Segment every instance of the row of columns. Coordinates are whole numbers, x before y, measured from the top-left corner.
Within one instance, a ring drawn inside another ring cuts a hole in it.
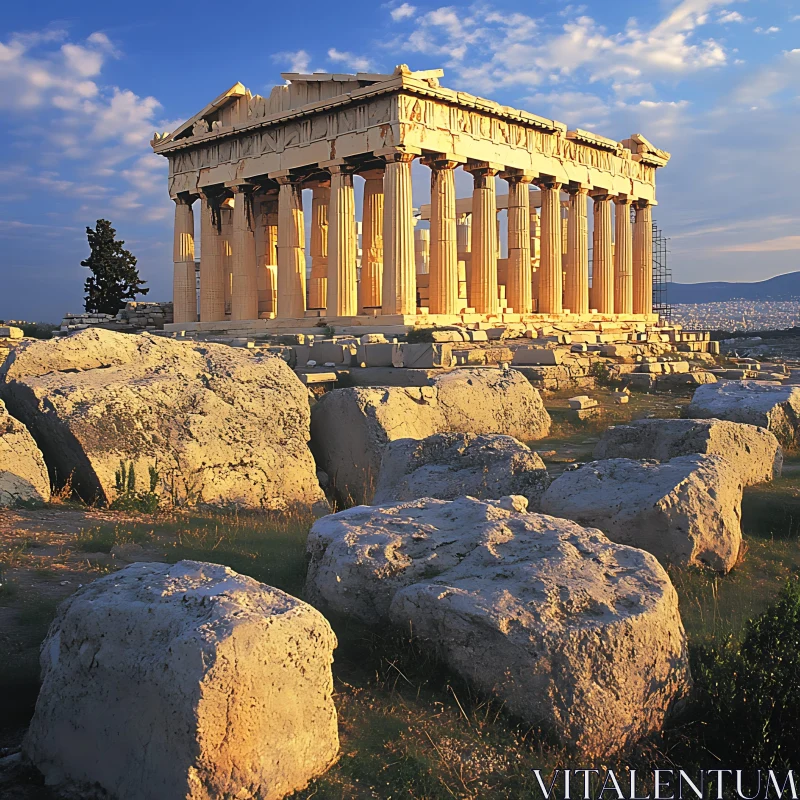
[[[230,244],[222,235],[222,206],[227,191],[219,186],[201,193],[200,321],[225,320],[227,299],[233,320],[251,320],[268,311],[285,318],[303,318],[307,308],[325,310],[328,317],[352,316],[377,309],[383,314],[415,315],[417,308],[410,153],[384,153],[385,168],[364,172],[361,281],[357,282],[357,243],[353,176],[357,168],[340,160],[324,163],[331,181],[313,185],[311,237],[311,271],[306,288],[305,235],[302,196],[303,178],[287,171],[269,176],[278,183],[277,196],[259,194],[257,185],[244,183],[226,187],[234,196]],[[650,203],[570,183],[565,244],[561,215],[561,183],[484,163],[463,165],[463,160],[443,155],[424,159],[431,170],[429,313],[458,315],[465,301],[459,298],[459,253],[470,250],[466,304],[480,314],[497,314],[500,308],[497,265],[498,241],[495,176],[499,174],[508,182],[508,245],[506,305],[516,313],[561,314],[566,307],[571,313],[652,314],[652,224]],[[183,194],[175,199],[174,304],[176,322],[197,321],[193,233],[192,197]],[[461,165],[474,175],[470,233],[456,224],[455,168]],[[533,180],[541,191],[540,244],[537,301],[534,309],[529,185]],[[593,281],[589,290],[587,199],[593,199]],[[229,291],[225,247],[233,249]],[[616,208],[612,237],[612,200]],[[631,205],[636,217],[631,227]]]

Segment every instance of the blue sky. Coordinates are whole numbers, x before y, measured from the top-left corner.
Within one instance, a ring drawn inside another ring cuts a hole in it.
[[[280,71],[389,71],[402,62],[415,69],[444,68],[443,85],[468,91],[621,140],[638,131],[672,154],[671,164],[659,172],[657,221],[671,239],[671,262],[675,281],[756,280],[800,268],[800,3],[789,0],[680,0],[641,3],[597,1],[582,4],[512,0],[472,4],[331,2],[206,2],[153,4],[38,1],[12,4],[3,12],[0,56],[0,316],[57,321],[65,311],[80,311],[85,270],[78,265],[87,254],[84,227],[102,216],[110,219],[136,256],[153,300],[170,297],[172,205],[166,194],[166,162],[149,151],[153,130],[170,130],[238,80],[261,95],[280,81]],[[416,173],[415,202],[427,202],[428,181],[421,166]],[[467,177],[459,180],[460,195],[469,192]]]

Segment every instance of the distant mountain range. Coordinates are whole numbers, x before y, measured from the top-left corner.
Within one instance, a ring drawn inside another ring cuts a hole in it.
[[[669,285],[668,302],[673,305],[718,302],[741,299],[750,300],[764,300],[785,301],[800,297],[800,272],[792,272],[757,282],[709,282],[689,284],[673,283]]]

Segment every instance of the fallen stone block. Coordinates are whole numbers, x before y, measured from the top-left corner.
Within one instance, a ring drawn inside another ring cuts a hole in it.
[[[755,425],[772,431],[784,447],[793,447],[800,443],[800,387],[774,385],[751,381],[712,384],[698,387],[690,403],[683,412],[687,418],[716,418]]]
[[[465,497],[449,502],[427,498],[389,506],[352,508],[316,521],[307,540],[310,560],[306,592],[314,605],[352,616],[370,625],[383,626],[388,622],[408,630],[458,674],[483,691],[499,698],[509,712],[556,737],[567,749],[588,758],[605,757],[660,729],[673,704],[684,697],[690,684],[685,636],[679,615],[677,595],[665,571],[650,553],[612,543],[597,530],[585,529],[567,520],[527,513],[524,497],[509,497],[487,502]]]
[[[383,450],[388,442],[404,438],[421,439],[440,433],[505,434],[523,441],[535,440],[546,436],[550,427],[550,419],[538,393],[522,375],[515,370],[483,369],[456,369],[427,380],[430,384],[416,388],[392,386],[338,389],[325,394],[313,407],[311,445],[319,467],[328,474],[341,498],[349,498],[356,502],[366,502],[371,498],[378,478]]]
[[[453,366],[454,361],[452,353],[453,347],[451,343],[436,344],[432,343],[406,343],[394,345],[392,363],[393,367],[418,368],[448,368]]]
[[[745,486],[762,483],[781,476],[783,453],[777,438],[764,428],[746,424],[714,419],[640,419],[625,425],[617,425],[608,429],[595,447],[593,455],[595,459],[623,458],[668,461],[675,457],[694,454],[718,455],[727,458],[739,472]]]
[[[596,400],[585,395],[581,396],[578,396],[568,399],[569,408],[573,410],[583,410],[595,408],[599,405]]]
[[[384,343],[369,343],[359,345],[357,349],[356,360],[359,366],[366,367],[392,367],[395,344],[383,342]]]
[[[512,365],[558,365],[562,363],[564,354],[561,350],[529,347],[519,347],[514,350],[514,355],[512,361]]]
[[[15,326],[0,326],[0,338],[19,339],[23,338],[23,330]]]
[[[0,399],[0,506],[14,506],[21,503],[36,502],[48,502],[50,498],[50,482],[42,453],[24,424],[8,414],[4,403]]]
[[[114,798],[183,798],[197,800],[226,797],[278,799],[303,788],[336,760],[338,749],[337,715],[333,701],[332,654],[337,639],[323,615],[306,603],[220,565],[182,560],[176,564],[136,563],[85,586],[61,604],[41,651],[42,683],[33,719],[23,744],[24,753],[50,783],[86,797],[99,788]]]
[[[383,454],[373,504],[377,505],[429,497],[449,500],[466,495],[482,499],[495,499],[512,494],[525,496],[531,510],[539,510],[541,496],[550,483],[546,468],[540,457],[526,445],[507,435],[477,435],[460,433],[442,433],[420,440],[402,439],[388,443]]]
[[[593,461],[575,470],[567,471],[552,482],[542,499],[543,512],[600,528],[611,540],[643,549],[655,555],[664,565],[705,566],[725,574],[736,564],[741,544],[741,506],[743,483],[739,471],[726,459],[717,455],[692,455],[677,457],[663,463],[622,458]]]

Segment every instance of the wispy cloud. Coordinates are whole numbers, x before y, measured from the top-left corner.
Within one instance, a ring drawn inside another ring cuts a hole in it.
[[[416,12],[416,7],[404,1],[403,3],[390,11],[390,16],[394,21],[398,21],[412,17],[413,17]]]
[[[296,73],[308,73],[310,68],[311,57],[306,50],[301,49],[296,51],[285,51],[277,53],[272,56],[272,60],[284,71]]]
[[[347,68],[357,72],[368,72],[372,67],[372,62],[367,58],[353,54],[354,53],[340,51],[334,48],[330,48],[327,54],[330,61],[336,64],[342,64]]]
[[[790,235],[781,237],[753,242],[729,245],[719,248],[719,252],[726,252],[731,253],[738,252],[742,253],[765,252],[774,252],[793,251],[800,250],[800,235]]]

